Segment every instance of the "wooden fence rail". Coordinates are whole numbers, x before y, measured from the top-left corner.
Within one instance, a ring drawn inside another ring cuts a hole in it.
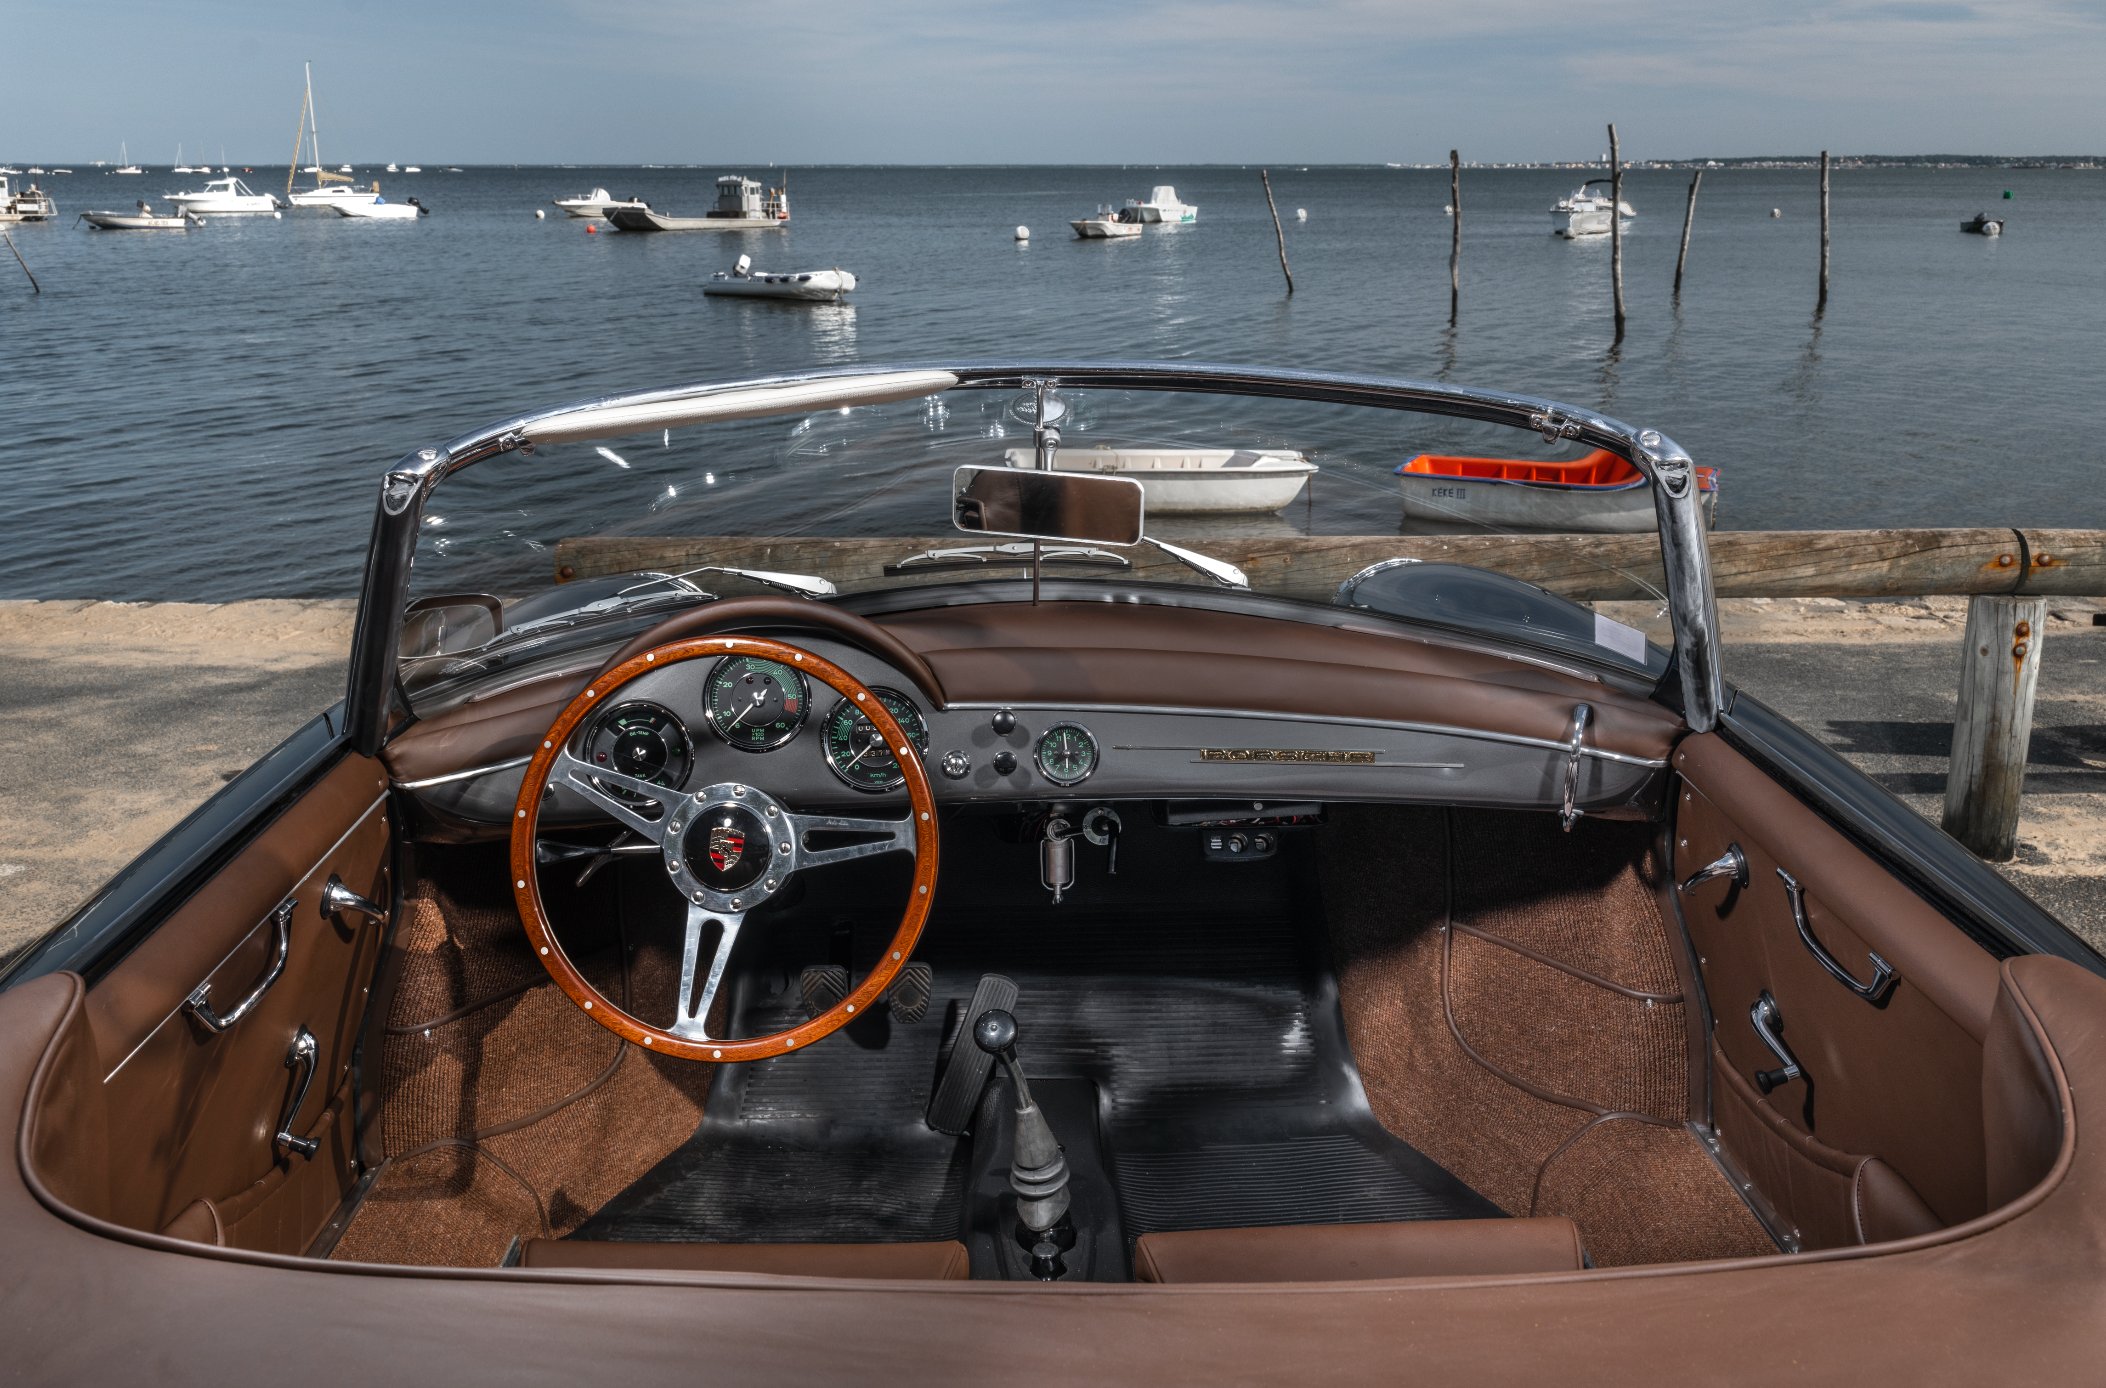
[[[1717,592],[1720,597],[1883,597],[1992,594],[2087,596],[2106,594],[2106,531],[1982,529],[1714,532],[1709,542]],[[1338,536],[1178,539],[1187,546],[1242,567],[1258,591],[1328,601],[1343,580],[1370,564],[1392,558],[1449,561],[1497,569],[1577,600],[1633,600],[1655,595],[1665,586],[1658,543],[1652,535],[1556,535]],[[975,541],[956,533],[912,537],[593,537],[561,540],[553,558],[559,580],[649,569],[672,572],[709,565],[826,575],[846,592],[896,584],[956,581],[958,572],[886,577],[884,566],[925,551],[962,547]],[[1204,583],[1198,574],[1151,548],[1120,551],[1132,564],[1131,578]]]

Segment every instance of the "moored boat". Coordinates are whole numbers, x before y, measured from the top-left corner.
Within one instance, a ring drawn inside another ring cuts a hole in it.
[[[1098,212],[1090,218],[1070,220],[1070,224],[1079,239],[1121,239],[1139,236],[1143,225],[1138,221],[1123,220],[1119,213],[1107,206],[1100,206]]]
[[[19,189],[11,189],[6,176],[0,176],[0,222],[10,223],[44,221],[54,218],[57,213],[55,201],[35,183]]]
[[[1056,449],[1053,466],[1056,471],[1090,473],[1132,478],[1142,486],[1148,512],[1157,514],[1238,513],[1274,513],[1292,502],[1319,468],[1298,451],[1185,448],[1117,448],[1101,444],[1093,449]],[[1005,462],[1012,468],[1031,468],[1036,454],[1029,448],[1005,450]]]
[[[80,213],[75,222],[86,221],[93,227],[100,230],[188,229],[191,225],[204,225],[205,219],[197,214],[181,210],[174,214],[165,215],[156,213],[148,203],[142,200],[136,203],[139,210],[135,213],[123,213],[112,211],[91,211]]]
[[[633,195],[626,199],[616,199],[604,188],[595,187],[589,194],[568,198],[552,200],[554,205],[562,209],[572,218],[605,219],[613,209],[622,208],[644,211],[650,210],[648,203]]]
[[[1585,183],[1571,195],[1556,202],[1551,210],[1555,234],[1571,239],[1596,235],[1607,235],[1610,231],[1611,197],[1587,193],[1589,187],[1610,184],[1610,179],[1594,179]],[[1615,203],[1618,221],[1626,224],[1637,216],[1629,202],[1620,200]]]
[[[1431,455],[1417,456],[1394,470],[1400,479],[1405,517],[1417,520],[1578,532],[1648,533],[1659,524],[1649,481],[1632,463],[1607,450],[1599,449],[1568,463]],[[1715,523],[1719,469],[1699,466],[1697,473],[1701,509],[1707,527]]]
[[[789,218],[785,186],[769,189],[759,182],[739,175],[724,175],[717,180],[718,197],[715,206],[703,217],[677,217],[654,212],[645,207],[614,207],[605,215],[616,228],[626,231],[748,230],[771,229],[786,225]]]
[[[272,195],[252,192],[237,176],[209,180],[202,191],[165,194],[164,198],[185,212],[197,214],[265,214],[279,211],[280,204]]]
[[[322,164],[319,152],[319,135],[312,93],[311,64],[305,64],[305,92],[294,156],[294,165],[298,166],[302,149],[311,149],[314,162],[296,171],[314,174],[316,182],[313,188],[294,190],[294,172],[288,173],[285,203],[288,207],[341,207],[348,204],[369,204],[377,201],[377,190],[358,190],[352,182],[350,165],[342,166],[341,172],[330,172]]]
[[[1126,220],[1147,224],[1158,223],[1189,224],[1196,222],[1197,205],[1184,204],[1178,199],[1174,185],[1156,185],[1145,199],[1129,199],[1123,211]]]
[[[1972,219],[1962,222],[1960,228],[1963,233],[1970,233],[1988,236],[2000,236],[2004,226],[2002,219],[1989,217],[1985,212],[1980,212]]]
[[[343,202],[334,208],[341,217],[370,220],[414,220],[421,216],[428,215],[430,210],[413,197],[402,203],[389,203],[380,195],[378,183],[372,185],[370,202]]]
[[[767,298],[811,302],[835,302],[857,287],[857,277],[836,267],[830,270],[790,273],[757,272],[752,270],[750,256],[741,255],[733,271],[715,273],[703,288],[704,295]]]

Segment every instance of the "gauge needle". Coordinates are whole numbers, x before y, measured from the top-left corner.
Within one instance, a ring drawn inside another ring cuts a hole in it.
[[[878,737],[873,726],[871,730],[872,738],[861,751],[846,764],[844,770],[852,768],[873,750],[882,745],[882,738]]]
[[[745,718],[758,709],[765,700],[765,691],[756,691],[747,709],[742,712],[729,726],[735,728],[744,722]]]

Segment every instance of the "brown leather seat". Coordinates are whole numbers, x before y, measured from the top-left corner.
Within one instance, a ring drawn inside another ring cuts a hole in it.
[[[1571,1271],[1585,1266],[1579,1228],[1567,1217],[1547,1217],[1271,1227],[1142,1234],[1134,1250],[1137,1280],[1163,1283],[1328,1281]]]
[[[970,1276],[967,1249],[956,1241],[884,1244],[739,1244],[607,1242],[533,1239],[522,1244],[519,1266],[542,1269],[665,1270],[772,1274],[809,1277],[902,1280],[965,1280]]]

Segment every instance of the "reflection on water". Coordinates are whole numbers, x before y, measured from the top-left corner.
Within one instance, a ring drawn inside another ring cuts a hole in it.
[[[217,220],[177,237],[75,230],[72,213],[113,200],[102,174],[48,179],[62,218],[14,232],[45,292],[0,296],[0,334],[17,346],[0,378],[11,545],[0,596],[218,599],[354,593],[379,474],[394,458],[512,413],[620,390],[811,365],[978,356],[1241,361],[1448,380],[1603,406],[1668,434],[1727,477],[1732,526],[2106,525],[2106,458],[2090,425],[2106,293],[2096,229],[2106,223],[2106,179],[2073,170],[1844,170],[1834,175],[1833,296],[1810,338],[1818,254],[1817,173],[1721,170],[1706,175],[1680,303],[1670,296],[1687,173],[1635,170],[1625,184],[1639,215],[1624,245],[1630,333],[1613,355],[1606,239],[1569,243],[1550,235],[1549,204],[1570,191],[1569,171],[1465,171],[1464,334],[1448,313],[1448,170],[1275,170],[1275,195],[1311,219],[1284,223],[1298,291],[1288,300],[1255,169],[798,169],[795,221],[783,231],[675,235],[587,234],[581,221],[532,219],[551,195],[599,182],[674,208],[708,202],[716,169],[479,170],[411,179],[435,215],[401,227],[360,227],[323,212]],[[612,441],[627,470],[578,445],[483,465],[440,488],[418,569],[545,577],[554,543],[568,535],[679,524],[685,532],[924,534],[946,517],[943,486],[879,447],[799,453],[787,420],[743,430]],[[1266,524],[1333,533],[1394,534],[1402,512],[1391,468],[1414,448],[1512,455],[1512,440],[1442,436],[1394,422],[1388,433],[1260,417],[1239,404],[1165,413],[1158,398],[1103,407],[1092,438],[1197,443],[1239,426],[1324,452],[1314,493]],[[701,285],[744,253],[770,268],[852,270],[862,286],[840,307],[703,297]],[[966,397],[881,418],[959,461],[993,461],[1017,432]],[[1111,245],[1072,240],[1065,219],[1172,181],[1205,218]],[[2006,238],[1961,236],[1957,222],[2010,186],[2016,193]]]

